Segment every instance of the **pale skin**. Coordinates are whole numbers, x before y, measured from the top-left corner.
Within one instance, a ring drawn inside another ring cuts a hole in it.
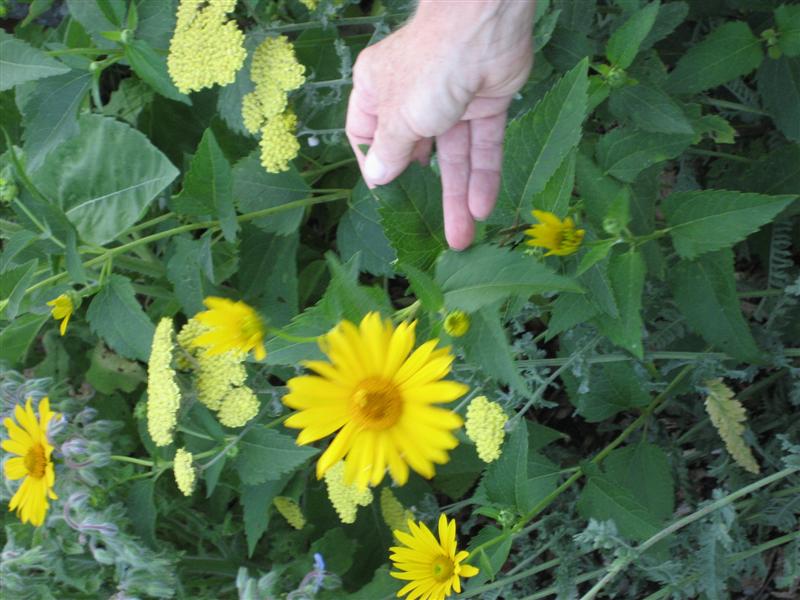
[[[486,219],[493,210],[499,190],[503,140],[508,107],[515,94],[527,80],[532,64],[531,34],[535,0],[420,0],[416,14],[407,24],[380,42],[362,51],[353,69],[353,87],[348,106],[346,132],[365,180],[370,187],[387,184],[400,175],[412,161],[428,162],[434,140],[442,179],[445,236],[450,246],[459,250],[468,247],[474,238],[475,221]],[[364,144],[370,147],[366,157],[358,147]]]

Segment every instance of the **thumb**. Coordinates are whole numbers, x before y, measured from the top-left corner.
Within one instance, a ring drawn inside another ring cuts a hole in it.
[[[382,120],[379,118],[378,126],[374,136],[373,143],[368,152],[364,163],[363,174],[366,181],[370,186],[387,184],[401,174],[410,163],[414,154],[416,144],[421,138],[415,134],[399,119]]]

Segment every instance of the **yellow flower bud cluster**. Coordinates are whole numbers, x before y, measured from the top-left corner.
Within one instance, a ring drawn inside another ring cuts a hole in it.
[[[300,3],[304,5],[309,11],[313,11],[317,8],[318,4],[318,0],[300,0]]]
[[[261,163],[268,172],[281,172],[288,169],[288,162],[299,153],[299,145],[294,134],[298,118],[287,107],[288,93],[302,85],[304,81],[304,66],[297,61],[292,44],[284,35],[266,39],[254,52],[251,69],[251,78],[255,87],[254,91],[244,96],[242,106],[242,117],[246,129],[252,133],[261,133]]]
[[[235,21],[229,20],[227,14],[233,11],[236,5],[236,0],[181,0],[177,13],[177,22],[170,45],[167,63],[169,73],[178,90],[183,93],[200,90],[218,84],[224,86],[233,82],[237,71],[242,67],[246,57],[243,32],[238,29]]]
[[[372,491],[368,488],[361,490],[354,484],[348,484],[345,480],[345,462],[340,461],[325,472],[324,477],[329,498],[340,519],[344,523],[354,523],[358,506],[368,506],[373,500]]]
[[[216,412],[218,418],[223,425],[230,427],[241,427],[257,415],[260,406],[257,396],[245,383],[247,375],[244,363],[246,352],[232,351],[211,355],[204,349],[192,343],[196,338],[208,332],[209,328],[193,317],[184,326],[178,335],[178,342],[184,352],[184,364],[195,371],[195,387],[199,401],[211,410]]]
[[[291,498],[284,496],[278,496],[272,501],[277,510],[295,530],[300,530],[305,526],[306,521],[301,509],[297,503]]]
[[[176,374],[172,367],[174,343],[173,321],[169,318],[162,318],[155,330],[148,365],[148,383],[147,422],[149,434],[157,446],[168,446],[172,441],[181,399]]]
[[[184,448],[179,448],[176,453],[173,462],[173,467],[174,475],[177,486],[183,495],[187,496],[191,496],[194,490],[196,479],[196,471],[193,465],[193,455]]]
[[[508,418],[499,404],[490,401],[484,396],[478,396],[473,399],[468,407],[465,427],[468,438],[473,441],[476,445],[479,458],[485,462],[490,463],[499,458],[501,454],[501,448],[505,433],[504,427]]]
[[[409,519],[414,520],[414,515],[412,511],[405,508],[388,487],[384,487],[381,491],[380,502],[380,507],[382,516],[385,522],[391,531],[400,530],[398,531],[408,532],[408,523]]]

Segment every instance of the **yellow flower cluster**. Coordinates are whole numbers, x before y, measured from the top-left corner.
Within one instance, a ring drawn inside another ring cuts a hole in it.
[[[368,488],[362,490],[356,485],[345,481],[345,463],[340,461],[326,471],[324,477],[329,498],[340,519],[344,523],[354,523],[358,506],[368,506],[373,499],[372,491]]]
[[[484,396],[478,396],[472,400],[467,410],[466,427],[466,434],[476,445],[479,458],[487,463],[497,460],[500,456],[505,433],[504,428],[508,418],[499,404],[490,401]]]
[[[184,326],[178,335],[178,343],[190,359],[181,363],[195,371],[195,387],[199,401],[209,409],[216,412],[221,424],[230,427],[239,427],[244,425],[257,415],[260,405],[255,394],[245,383],[247,375],[244,362],[247,353],[237,350],[229,350],[220,354],[212,354],[197,345],[197,339],[207,335],[211,328],[193,317]]]
[[[414,519],[414,515],[412,511],[404,507],[388,487],[384,487],[381,491],[380,500],[380,506],[382,517],[391,531],[398,530],[408,532],[408,521]]]
[[[300,3],[304,5],[309,11],[312,11],[316,9],[318,5],[318,0],[300,0]]]
[[[166,317],[161,319],[155,330],[148,366],[148,385],[147,418],[148,431],[156,446],[166,446],[172,442],[174,429],[177,423],[177,416],[180,406],[181,396],[175,372],[172,367],[174,345],[173,320]]]
[[[292,44],[284,35],[266,39],[256,50],[253,57],[250,75],[256,89],[243,98],[242,115],[245,128],[252,133],[261,133],[261,163],[268,172],[281,172],[288,169],[288,162],[296,156],[299,151],[299,145],[294,134],[297,122],[296,116],[287,107],[288,92],[300,87],[305,82],[303,65],[297,61]]]
[[[291,498],[284,496],[278,496],[272,501],[277,510],[295,530],[300,530],[305,526],[306,521],[301,509],[297,503]]]
[[[177,22],[170,45],[167,63],[169,73],[178,90],[183,93],[200,90],[218,84],[225,86],[233,82],[237,71],[241,68],[246,57],[243,32],[239,30],[235,22],[228,19],[227,14],[233,11],[237,0],[181,0],[177,13]]]
[[[184,448],[179,448],[176,453],[173,462],[173,466],[174,474],[177,486],[183,495],[187,496],[191,496],[194,490],[196,479],[196,472],[193,463],[193,455]]]

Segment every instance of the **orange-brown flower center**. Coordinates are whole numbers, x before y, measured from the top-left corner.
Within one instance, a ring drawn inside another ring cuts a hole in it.
[[[435,558],[431,566],[432,572],[432,577],[438,582],[443,582],[448,580],[452,577],[454,569],[453,561],[447,556],[442,555]]]
[[[399,391],[393,383],[379,377],[370,377],[360,382],[352,396],[352,405],[363,426],[370,429],[381,430],[393,426],[400,418],[402,411],[402,398]]]
[[[47,464],[47,460],[44,447],[38,443],[34,443],[28,451],[24,459],[25,467],[29,474],[29,476],[38,479],[44,477]]]

